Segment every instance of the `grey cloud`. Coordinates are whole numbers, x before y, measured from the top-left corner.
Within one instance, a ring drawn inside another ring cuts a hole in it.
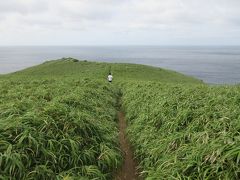
[[[61,28],[62,26],[62,22],[58,20],[47,19],[31,18],[33,19],[26,18],[22,21],[23,23],[23,24],[40,28],[45,28],[49,29],[54,28]]]
[[[53,32],[59,29],[74,40],[75,38],[70,35],[73,31],[80,37],[84,37],[87,42],[87,35],[93,39],[97,37],[109,38],[109,34],[113,34],[117,42],[118,36],[114,34],[128,34],[128,36],[133,34],[136,39],[141,36],[152,37],[148,39],[160,39],[166,36],[168,37],[170,32],[173,37],[182,37],[190,35],[197,37],[226,36],[226,33],[233,32],[231,36],[239,37],[239,31],[235,30],[240,26],[240,0],[9,0],[0,2],[0,28],[2,36],[6,35],[11,39],[10,30],[12,33],[17,26],[30,31],[45,33]]]
[[[21,14],[38,13],[42,12],[47,11],[48,7],[48,6],[45,0],[37,1],[39,0],[26,0],[28,1],[20,0],[8,0],[4,1],[1,1],[0,4],[0,14],[9,13],[19,13]]]
[[[58,14],[71,21],[107,21],[111,19],[119,10],[119,6],[120,6],[125,3],[126,3],[126,1],[108,0],[97,0],[89,1],[85,0],[79,1],[76,0],[64,1],[63,0],[57,5],[58,9]]]

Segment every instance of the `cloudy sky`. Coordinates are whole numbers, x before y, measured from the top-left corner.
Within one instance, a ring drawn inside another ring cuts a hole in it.
[[[0,0],[0,45],[240,45],[240,0],[5,0]]]

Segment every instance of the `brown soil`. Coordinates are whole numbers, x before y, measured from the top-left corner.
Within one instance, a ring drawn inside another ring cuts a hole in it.
[[[117,173],[115,177],[115,180],[138,180],[139,178],[138,176],[137,165],[136,161],[134,159],[133,152],[131,149],[130,143],[129,142],[126,136],[126,132],[125,131],[127,126],[123,112],[118,112],[119,126],[120,134],[119,132],[120,147],[124,155],[124,161],[122,166]]]

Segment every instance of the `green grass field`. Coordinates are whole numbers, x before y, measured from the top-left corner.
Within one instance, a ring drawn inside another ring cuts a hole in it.
[[[117,122],[116,116],[119,96],[121,96],[122,107],[125,111],[128,123],[128,135],[134,149],[136,158],[138,159],[141,173],[144,179],[240,179],[240,173],[239,163],[240,159],[240,124],[240,86],[209,86],[196,79],[173,71],[136,64],[103,63],[80,61],[70,58],[64,58],[59,60],[50,61],[18,72],[0,76],[0,179],[113,179],[113,174],[122,163],[122,155],[119,148]],[[112,84],[107,83],[106,77],[109,71],[113,72],[114,80]]]
[[[143,174],[146,179],[240,179],[240,168],[239,164],[240,158],[240,138],[239,134],[240,130],[240,86],[210,87],[206,85],[199,85],[173,84],[145,82],[143,83],[124,83],[122,87],[124,105],[128,121],[128,132],[131,142],[135,148],[136,156],[139,160]]]

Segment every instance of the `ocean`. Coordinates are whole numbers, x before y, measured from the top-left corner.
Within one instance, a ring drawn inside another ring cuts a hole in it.
[[[240,83],[240,46],[194,46],[190,47],[184,46],[20,46],[16,47],[10,46],[8,47],[0,46],[0,74],[4,74],[13,72],[35,65],[39,64],[47,60],[52,60],[64,57],[73,57],[82,60],[106,62],[133,63],[149,65],[174,70],[187,75],[193,76],[204,81],[204,82],[212,84],[233,84]]]

